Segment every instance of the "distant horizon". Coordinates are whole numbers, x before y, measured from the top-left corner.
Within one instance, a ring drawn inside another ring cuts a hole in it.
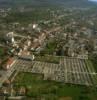
[[[87,0],[93,2],[97,2],[97,0]]]
[[[0,8],[4,8],[5,7],[6,8],[11,7],[15,8],[13,7],[22,7],[20,6],[29,7],[47,7],[51,6],[64,7],[83,7],[81,8],[86,7],[92,7],[97,6],[97,0],[0,0]]]

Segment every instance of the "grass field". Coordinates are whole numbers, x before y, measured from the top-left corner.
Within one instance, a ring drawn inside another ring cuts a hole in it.
[[[65,99],[61,99],[66,97],[68,98],[69,96],[70,100],[97,100],[97,90],[94,89],[96,88],[90,87],[80,86],[67,84],[54,82],[55,81],[45,81],[44,82],[43,77],[44,76],[35,74],[27,73],[19,73],[16,77],[13,83],[14,85],[14,87],[15,89],[20,87],[22,86],[26,87],[28,91],[27,90],[27,95],[28,97],[32,97],[36,98],[37,97],[41,98],[45,98],[45,100],[63,100]]]
[[[85,61],[87,65],[87,67],[88,67],[92,70],[90,71],[96,72],[95,66],[94,65],[92,61],[90,60],[85,60]],[[94,81],[97,85],[97,75],[95,75]],[[96,67],[97,67],[97,66],[96,65]]]
[[[94,67],[96,72],[97,72],[97,55],[94,55],[90,56],[90,59],[93,64]]]

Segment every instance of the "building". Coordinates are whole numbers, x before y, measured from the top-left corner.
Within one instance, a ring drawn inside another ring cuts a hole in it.
[[[18,90],[18,95],[22,95],[21,96],[26,94],[26,88],[24,87],[20,87],[19,92]]]
[[[36,58],[35,57],[34,55],[22,55],[18,56],[18,58],[23,60],[32,61]]]
[[[86,54],[80,54],[82,55],[78,55],[77,58],[82,59],[88,59],[88,55]]]
[[[12,59],[14,58],[9,58],[5,64],[3,66],[4,69],[6,70],[10,69],[15,62],[17,60]]]
[[[0,89],[0,93],[3,97],[4,96],[10,95],[10,90],[8,88],[4,87],[3,87],[1,88]],[[1,100],[1,99],[0,98],[0,100]]]

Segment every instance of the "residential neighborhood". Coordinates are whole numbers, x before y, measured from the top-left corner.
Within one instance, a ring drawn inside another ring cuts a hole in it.
[[[79,8],[73,7],[38,7],[40,8],[22,6],[17,8],[13,7],[0,8],[0,100],[96,100],[97,98],[97,41],[97,8],[87,5],[90,7],[77,7]]]

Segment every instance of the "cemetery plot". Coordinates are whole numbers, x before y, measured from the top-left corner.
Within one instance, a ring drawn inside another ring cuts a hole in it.
[[[97,83],[97,74],[96,74],[94,69],[92,65],[89,60],[74,58],[65,57],[61,57],[59,60],[60,62],[59,64],[44,62],[39,61],[35,61],[19,60],[21,59],[17,60],[17,62],[13,65],[17,67],[14,67],[19,69],[15,69],[19,71],[34,73],[37,74],[43,74],[44,78],[44,80],[53,80],[57,82],[69,83],[73,84],[86,85],[96,85]]]

